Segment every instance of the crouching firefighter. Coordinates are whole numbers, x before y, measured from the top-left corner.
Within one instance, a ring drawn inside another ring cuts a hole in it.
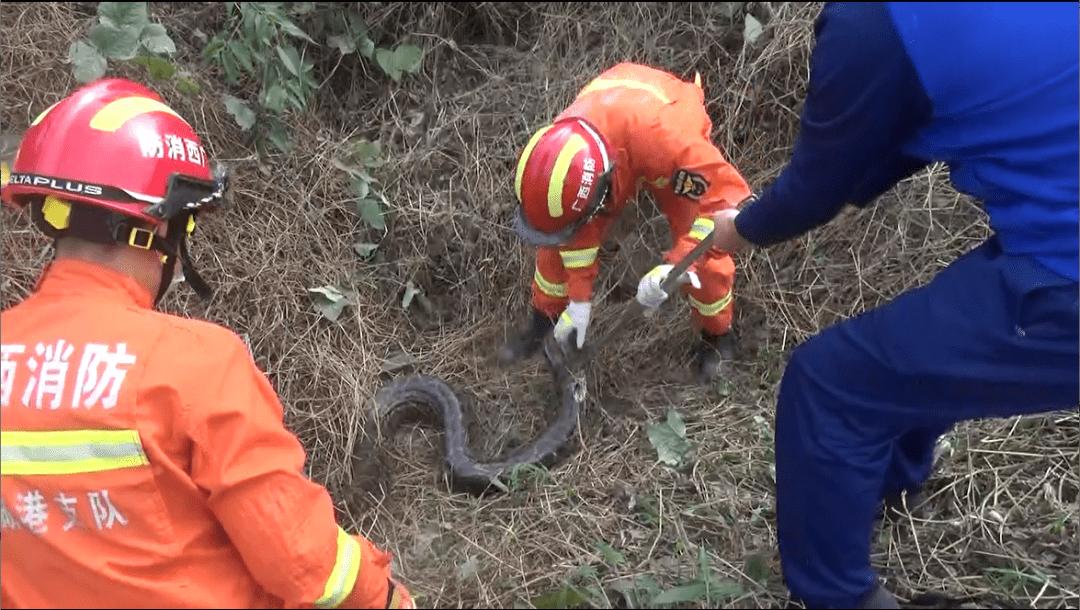
[[[654,268],[640,279],[636,299],[651,313],[668,298],[661,284],[674,265],[711,233],[716,211],[735,207],[752,193],[743,178],[711,141],[712,123],[706,111],[699,79],[689,83],[651,67],[623,62],[609,69],[583,88],[570,106],[532,136],[519,158],[514,189],[519,203],[516,220],[517,233],[524,242],[537,247],[532,285],[532,305],[528,324],[504,345],[499,358],[505,364],[534,354],[549,330],[564,345],[574,335],[577,348],[583,348],[592,311],[593,286],[599,270],[597,255],[613,221],[622,213],[628,200],[643,190],[653,195],[669,223],[673,245]],[[733,313],[732,292],[735,270],[731,255],[714,248],[696,261],[679,281],[691,307],[692,324],[701,332],[694,353],[696,372],[700,381],[713,381],[723,376],[723,365],[732,359],[733,345],[730,333]]]

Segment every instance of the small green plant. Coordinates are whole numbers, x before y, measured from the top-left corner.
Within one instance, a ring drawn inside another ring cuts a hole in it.
[[[638,521],[647,526],[657,526],[660,522],[660,517],[656,497],[651,495],[638,498],[635,504],[637,512]]]
[[[316,307],[321,315],[332,322],[336,322],[344,309],[354,298],[355,294],[350,291],[342,291],[338,287],[330,285],[307,289]]]
[[[690,454],[696,446],[687,440],[685,424],[682,418],[675,410],[671,409],[668,413],[666,422],[651,424],[647,435],[657,452],[658,459],[662,462],[677,469],[681,469],[690,464]]]
[[[363,137],[350,142],[344,148],[344,152],[340,158],[333,159],[332,163],[350,176],[350,187],[355,199],[357,212],[368,225],[379,231],[385,230],[386,200],[378,190],[373,188],[378,182],[370,172],[382,165],[381,152],[381,145],[379,141],[371,141]],[[362,244],[368,253],[373,252],[376,247],[366,248],[375,244]]]
[[[291,150],[291,137],[281,115],[290,110],[303,111],[318,85],[313,73],[313,63],[310,57],[301,53],[303,42],[315,44],[314,40],[294,23],[293,17],[302,14],[309,3],[247,2],[231,2],[226,4],[226,25],[207,45],[203,53],[204,57],[222,66],[227,84],[238,86],[242,77],[252,79],[259,86],[254,110],[245,102],[233,96],[225,95],[224,104],[242,130],[253,132],[256,145],[262,149],[267,141],[283,152]]]
[[[723,608],[728,601],[745,593],[743,587],[737,583],[716,578],[709,564],[708,554],[703,546],[699,546],[699,573],[697,578],[687,581],[683,584],[662,592],[653,597],[649,607],[658,608],[689,602],[704,601],[707,607],[714,608]]]
[[[531,464],[516,464],[510,471],[507,476],[508,481],[507,485],[508,491],[523,491],[527,489],[532,485],[542,485],[548,483],[551,479],[550,472],[542,466]]]
[[[109,60],[128,61],[146,68],[151,77],[158,79],[175,80],[180,88],[187,93],[197,93],[200,89],[191,78],[180,72],[168,58],[176,52],[176,46],[163,25],[150,22],[146,2],[100,2],[97,6],[98,23],[90,30],[88,40],[77,40],[69,47],[68,60],[73,66],[73,76],[81,83],[88,83],[102,78],[106,73]]]
[[[610,607],[603,603],[604,598],[598,570],[590,565],[581,565],[570,576],[566,584],[554,590],[539,595],[529,600],[532,607],[539,609],[560,609],[579,608],[583,606],[600,607]]]
[[[204,57],[221,66],[228,84],[236,86],[250,82],[257,86],[256,100],[249,102],[227,94],[224,103],[242,130],[251,132],[253,140],[261,151],[267,142],[282,152],[288,152],[292,145],[291,135],[282,117],[289,112],[303,112],[320,84],[315,76],[314,59],[323,43],[337,49],[343,57],[355,53],[372,60],[397,83],[404,74],[419,72],[423,57],[422,49],[416,45],[400,44],[393,49],[376,48],[363,21],[356,12],[345,8],[339,3],[291,2],[227,2],[225,26],[209,42],[203,52]]]

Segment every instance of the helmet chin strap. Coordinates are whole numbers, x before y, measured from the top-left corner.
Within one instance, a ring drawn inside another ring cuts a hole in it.
[[[168,221],[166,235],[161,236],[152,231],[135,225],[129,217],[92,206],[60,203],[70,207],[59,214],[59,218],[50,219],[41,206],[33,206],[34,220],[46,234],[56,239],[66,235],[105,245],[116,245],[156,251],[164,255],[160,285],[153,302],[156,306],[169,289],[178,261],[181,266],[185,280],[202,300],[209,300],[213,291],[191,265],[187,242],[187,227],[193,213],[185,212],[178,214]]]
[[[154,301],[155,306],[162,299],[167,292],[174,276],[176,263],[179,259],[185,280],[202,300],[207,301],[212,295],[212,290],[191,265],[187,242],[187,235],[186,228],[191,214],[180,214],[169,221],[166,235],[163,239],[157,236],[152,241],[151,248],[163,253],[165,257],[159,289]]]

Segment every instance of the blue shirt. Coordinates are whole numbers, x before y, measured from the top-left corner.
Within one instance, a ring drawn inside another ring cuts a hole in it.
[[[1080,235],[1080,7],[1074,3],[925,3],[827,3],[816,23],[809,87],[792,158],[780,177],[744,206],[735,223],[741,235],[754,244],[765,246],[796,237],[833,219],[847,203],[865,207],[897,182],[933,162],[946,162],[955,188],[980,200],[1003,249],[1010,254],[1030,254],[1056,273],[1078,280]]]

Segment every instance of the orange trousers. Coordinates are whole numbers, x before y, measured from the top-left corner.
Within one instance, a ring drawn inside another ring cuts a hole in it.
[[[689,284],[683,284],[682,293],[689,299],[693,327],[715,335],[725,335],[730,329],[733,317],[733,288],[735,272],[735,265],[730,255],[712,248],[692,268],[699,277],[701,288],[695,289]],[[554,320],[568,304],[566,293],[568,274],[556,250],[539,249],[536,258],[536,271],[532,284],[534,307]]]

